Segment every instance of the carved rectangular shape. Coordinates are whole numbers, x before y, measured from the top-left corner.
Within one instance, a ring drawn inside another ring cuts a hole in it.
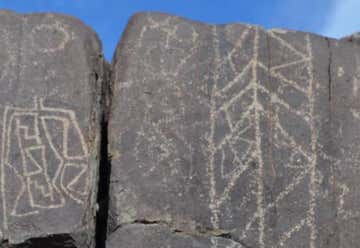
[[[0,100],[1,152],[0,161],[1,177],[0,238],[11,244],[21,243],[27,240],[31,243],[39,237],[45,238],[50,235],[62,235],[64,242],[71,240],[75,247],[92,247],[94,243],[94,233],[100,140],[100,109],[101,81],[104,63],[101,57],[101,46],[96,36],[88,27],[73,18],[60,15],[45,14],[20,15],[7,11],[0,11]]]

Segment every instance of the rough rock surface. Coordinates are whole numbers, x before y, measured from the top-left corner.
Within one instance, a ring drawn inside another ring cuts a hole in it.
[[[127,226],[122,228],[111,237],[108,242],[109,247],[143,248],[153,247],[154,248],[166,247],[177,248],[183,248],[185,247],[190,248],[194,247],[199,248],[219,247],[240,248],[245,248],[242,245],[226,238],[212,236],[208,237],[203,234],[199,234],[193,238],[191,234],[188,234],[170,230],[166,225],[150,224],[146,225],[138,224]]]
[[[359,93],[360,87],[360,46],[350,40],[334,40],[306,33],[283,30],[265,30],[259,27],[238,24],[222,25],[207,25],[164,14],[146,13],[133,16],[114,56],[112,82],[113,96],[109,127],[109,140],[112,163],[110,212],[111,222],[108,247],[294,247],[356,247],[360,239],[359,185],[360,115]],[[230,243],[221,243],[225,238]]]
[[[100,106],[101,86],[104,64],[101,54],[101,45],[96,35],[80,21],[66,16],[51,14],[40,14],[22,15],[7,11],[0,11],[0,80],[1,154],[0,240],[4,240],[2,246],[24,243],[18,247],[71,247],[93,247],[95,211],[99,157],[100,116],[101,112]]]

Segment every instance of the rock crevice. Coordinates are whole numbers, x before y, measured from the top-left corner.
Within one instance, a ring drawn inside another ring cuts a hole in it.
[[[12,12],[2,11],[0,17],[0,86],[1,173],[0,247],[21,247],[132,248],[181,247],[214,248],[321,247],[338,248],[352,247],[358,243],[359,193],[360,107],[358,102],[360,86],[360,53],[356,34],[340,40],[331,39],[308,33],[278,29],[266,30],[257,26],[243,24],[209,25],[161,13],[139,13],[131,19],[110,65],[103,58],[101,45],[97,35],[82,23],[70,17],[53,14],[18,15]]]

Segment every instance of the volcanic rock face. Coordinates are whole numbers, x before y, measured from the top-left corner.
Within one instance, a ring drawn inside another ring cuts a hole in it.
[[[108,247],[294,247],[355,247],[360,240],[359,229],[360,204],[359,191],[360,109],[358,92],[360,87],[360,46],[346,39],[337,41],[306,33],[274,29],[267,31],[259,27],[238,24],[228,25],[206,25],[163,14],[139,14],[132,18],[117,50],[113,64],[112,88],[113,94],[109,128],[109,139],[112,164],[110,199],[110,230]]]
[[[18,15],[7,11],[0,11],[0,248],[92,248],[104,248],[108,216],[107,248],[180,248],[187,247],[208,248],[266,248],[270,247],[343,248],[357,247],[360,240],[360,171],[360,106],[359,102],[360,80],[360,50],[358,33],[337,41],[307,33],[275,29],[267,31],[259,27],[239,24],[221,25],[207,25],[164,14],[148,13],[135,15],[131,20],[114,56],[111,79],[96,34],[80,22],[70,17],[51,14]],[[96,208],[98,220],[95,225]]]
[[[174,232],[165,226],[156,224],[145,225],[135,224],[122,228],[113,235],[109,241],[108,246],[113,247],[139,248],[152,247],[164,247],[179,248],[190,247],[203,248],[216,247],[243,248],[240,244],[225,238],[219,237],[208,237],[201,235],[194,236],[180,233]]]
[[[76,247],[93,247],[98,166],[99,162],[100,108],[101,83],[104,63],[101,57],[101,46],[95,34],[81,22],[69,17],[51,14],[20,15],[6,11],[0,11],[0,80],[1,154],[0,240],[4,240],[3,246],[25,242],[20,247]]]

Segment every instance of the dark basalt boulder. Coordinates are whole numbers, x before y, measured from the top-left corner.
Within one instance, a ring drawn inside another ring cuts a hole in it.
[[[260,27],[240,24],[208,25],[164,14],[142,13],[132,18],[117,49],[112,66],[112,104],[109,126],[109,138],[112,167],[110,190],[109,248],[129,247],[287,247],[356,247],[360,240],[359,183],[360,117],[359,90],[360,47],[346,39],[335,40],[308,33],[276,29],[266,30]],[[214,239],[228,240],[228,244],[212,243]]]
[[[166,226],[157,224],[150,224],[146,225],[138,224],[134,224],[122,228],[113,235],[112,235],[108,241],[108,247],[115,247],[137,248],[158,247],[167,247],[176,248],[193,247],[200,248],[219,247],[240,248],[247,247],[226,238],[213,236],[209,236],[200,233],[195,236],[191,234],[182,233],[179,231],[173,231]]]
[[[100,42],[95,33],[81,22],[71,17],[54,14],[38,14],[22,15],[7,11],[0,11],[0,77],[1,155],[0,240],[3,240],[1,247],[94,247],[97,181],[99,160],[101,105],[100,107],[101,88],[104,72],[104,64]]]
[[[360,56],[359,33],[337,40],[308,33],[278,29],[266,30],[261,27],[243,24],[209,25],[159,13],[140,13],[131,19],[118,47],[110,71],[102,56],[101,44],[94,32],[78,20],[59,14],[19,14],[0,10],[0,248],[104,248],[107,230],[107,248],[174,248],[191,247],[266,248],[270,247],[343,248],[357,247],[360,240],[360,170],[360,101]]]

